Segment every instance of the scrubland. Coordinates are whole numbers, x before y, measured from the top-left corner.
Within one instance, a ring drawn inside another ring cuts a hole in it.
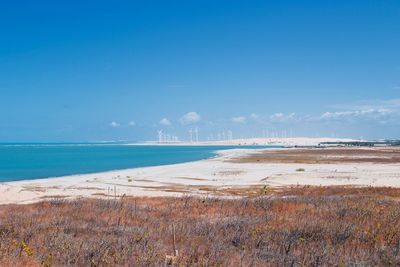
[[[0,205],[0,266],[161,266],[166,265],[189,266],[387,266],[400,264],[400,189],[393,188],[313,187],[306,186],[280,189],[258,188],[259,193],[233,198],[221,198],[185,196],[177,198],[168,197],[99,199],[53,200],[26,205]]]

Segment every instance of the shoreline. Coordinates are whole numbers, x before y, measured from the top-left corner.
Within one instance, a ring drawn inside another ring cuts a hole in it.
[[[25,180],[8,181],[0,182],[0,205],[7,204],[29,204],[52,198],[67,198],[88,197],[113,197],[115,194],[113,185],[117,186],[117,195],[128,194],[132,196],[175,196],[180,195],[177,193],[155,192],[148,187],[146,192],[134,192],[139,194],[133,194],[132,190],[120,190],[120,187],[136,188],[136,185],[112,183],[106,178],[113,180],[125,176],[129,182],[134,173],[140,173],[144,171],[155,169],[156,170],[164,168],[170,169],[176,167],[184,168],[188,164],[193,164],[216,159],[219,160],[224,160],[229,151],[236,150],[238,151],[232,154],[236,156],[247,154],[243,150],[250,150],[243,148],[235,149],[215,150],[210,158],[180,163],[129,168],[82,174],[77,174],[53,177],[29,179]],[[101,182],[103,186],[90,186],[87,184],[96,184]],[[98,182],[98,178],[106,179],[108,181]],[[105,193],[110,189],[110,195],[108,196]],[[86,192],[70,192],[74,190]],[[143,185],[143,189],[146,189],[147,185]],[[263,148],[254,148],[258,150]],[[54,194],[49,194],[51,192]]]
[[[232,189],[268,186],[269,187],[283,187],[300,185],[325,186],[343,185],[348,186],[387,186],[400,187],[400,163],[384,163],[362,162],[358,163],[342,161],[331,163],[305,163],[259,162],[256,156],[253,161],[249,160],[256,155],[262,156],[267,153],[289,153],[303,157],[302,151],[316,151],[317,149],[278,148],[274,149],[239,149],[220,150],[216,151],[217,156],[202,160],[176,164],[137,168],[43,179],[4,182],[0,184],[0,204],[23,204],[52,199],[66,199],[83,197],[106,198],[125,195],[130,196],[181,196],[186,194],[197,195],[226,196],[233,196]],[[339,148],[343,153],[352,150],[359,152],[376,153],[377,149],[371,148]],[[331,148],[319,149],[326,152]]]

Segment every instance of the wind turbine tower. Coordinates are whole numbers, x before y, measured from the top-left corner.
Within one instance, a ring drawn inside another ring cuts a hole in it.
[[[197,143],[199,141],[198,136],[198,128],[196,127],[194,131],[195,135],[195,139]]]
[[[191,129],[189,129],[190,141],[191,142],[193,142],[193,130]]]
[[[228,130],[227,134],[227,138],[229,141],[233,139],[233,134],[231,130]]]
[[[162,141],[163,137],[163,135],[162,130],[158,130],[157,133],[158,131],[158,142],[161,143],[162,143],[163,139]]]

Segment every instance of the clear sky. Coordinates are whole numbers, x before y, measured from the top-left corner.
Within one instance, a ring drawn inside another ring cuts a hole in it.
[[[334,136],[376,138],[400,138],[400,0],[272,1],[167,0],[119,1],[11,1],[3,2],[0,9],[0,142],[27,141],[65,141],[142,140],[157,139],[157,130],[162,130],[183,140],[188,139],[188,130],[198,127],[200,139],[215,138],[224,131],[232,130],[234,137],[246,137],[286,133],[298,136]]]

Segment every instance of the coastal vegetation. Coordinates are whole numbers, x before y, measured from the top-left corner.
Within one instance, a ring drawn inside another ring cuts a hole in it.
[[[51,200],[27,205],[5,205],[0,207],[0,266],[158,266],[162,265],[207,266],[387,266],[400,264],[400,189],[392,188],[321,187],[299,186],[291,188],[259,190],[260,194],[227,199],[221,198],[184,196],[177,198],[158,197],[128,198],[121,196],[116,199],[87,199],[65,200],[55,198]]]

